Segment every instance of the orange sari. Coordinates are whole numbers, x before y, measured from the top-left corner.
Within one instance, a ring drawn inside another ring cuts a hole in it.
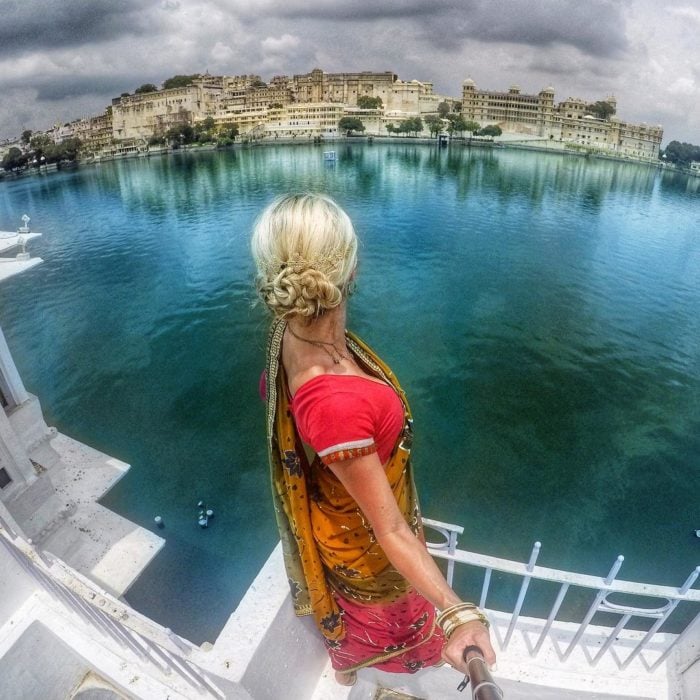
[[[394,568],[377,542],[360,509],[331,470],[304,445],[297,431],[290,408],[290,397],[280,355],[286,321],[276,321],[272,327],[268,342],[266,375],[267,391],[267,436],[274,505],[296,615],[312,614],[330,649],[345,637],[344,609],[338,605],[345,600],[358,606],[389,605],[403,600],[407,594],[415,595],[407,581]],[[416,536],[422,539],[422,523],[411,469],[412,418],[405,395],[394,375],[369,347],[352,334],[347,333],[347,345],[359,366],[370,376],[380,378],[395,389],[404,406],[404,428],[385,467],[386,475],[402,514]],[[433,634],[434,609],[421,624],[421,644]],[[398,653],[397,648],[379,656],[387,658]],[[377,663],[379,658],[352,667]]]

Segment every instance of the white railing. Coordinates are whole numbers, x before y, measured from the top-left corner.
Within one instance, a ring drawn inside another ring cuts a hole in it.
[[[537,566],[540,544],[536,543],[527,562],[521,563],[458,549],[458,536],[464,532],[460,526],[424,519],[425,526],[441,534],[444,541],[427,543],[431,555],[447,561],[447,579],[452,584],[456,564],[482,569],[484,573],[479,605],[486,608],[494,570],[521,578],[519,593],[501,647],[506,649],[517,626],[532,579],[558,584],[558,592],[546,620],[542,619],[537,641],[530,647],[530,655],[536,656],[556,622],[572,622],[558,617],[566,596],[573,587],[594,592],[592,602],[570,636],[566,649],[559,656],[565,661],[577,646],[583,647],[582,638],[597,611],[616,614],[621,618],[589,662],[593,666],[610,650],[619,634],[634,617],[655,620],[624,660],[613,657],[620,668],[624,669],[645,649],[650,648],[659,654],[652,664],[644,664],[650,672],[656,670],[675,646],[695,632],[700,622],[700,614],[678,635],[655,635],[682,601],[700,606],[700,590],[691,588],[700,574],[700,567],[696,568],[679,588],[643,584],[616,579],[624,558],[618,557],[607,576],[597,577]],[[120,601],[49,553],[37,549],[33,544],[14,533],[10,525],[0,518],[0,543],[12,557],[52,598],[77,615],[92,629],[99,631],[109,645],[115,644],[127,655],[131,654],[166,676],[176,675],[200,696],[222,700],[225,696],[212,677],[190,658],[196,646]],[[658,599],[657,607],[643,607],[612,602],[608,599],[614,593]],[[673,637],[670,643],[660,641]]]
[[[527,564],[457,549],[457,538],[465,531],[462,527],[424,518],[424,526],[440,533],[444,539],[440,543],[428,542],[428,548],[433,557],[447,560],[447,580],[452,585],[455,563],[483,569],[484,574],[479,606],[485,609],[491,584],[492,571],[498,571],[522,578],[518,595],[503,642],[503,649],[507,648],[517,624],[532,579],[559,584],[559,590],[537,640],[530,652],[531,656],[536,656],[557,618],[565,598],[572,586],[595,591],[594,598],[561,657],[565,661],[580,642],[594,615],[601,612],[619,615],[620,619],[590,662],[593,666],[608,652],[620,633],[634,617],[656,620],[625,659],[617,663],[623,670],[646,648],[680,603],[684,601],[700,605],[700,591],[691,588],[700,574],[700,566],[696,567],[679,588],[644,584],[616,579],[625,558],[619,555],[607,576],[603,578],[543,567],[535,565],[542,544],[536,541]],[[688,626],[668,644],[648,670],[653,672],[666,659],[673,648],[688,636],[700,623],[700,612]],[[609,597],[614,594],[623,594],[659,600],[657,607],[643,607],[610,602]]]
[[[132,653],[142,662],[146,663],[167,677],[178,676],[201,697],[223,700],[225,696],[205,674],[203,670],[187,659],[195,647],[189,642],[123,603],[49,553],[38,549],[31,542],[17,535],[0,516],[0,543],[20,566],[27,573],[56,601],[80,617],[88,627],[99,632],[106,640],[117,645],[124,654]]]

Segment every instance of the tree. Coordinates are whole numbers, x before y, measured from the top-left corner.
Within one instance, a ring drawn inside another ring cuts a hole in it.
[[[448,115],[449,125],[448,130],[451,136],[456,133],[460,134],[466,130],[467,124],[466,120],[459,114],[452,113]]]
[[[215,126],[215,121],[212,116],[208,116],[198,124],[198,129],[201,131],[212,131]]]
[[[196,137],[194,129],[189,124],[181,123],[173,126],[168,129],[165,134],[166,140],[172,143],[173,147],[177,147],[191,143],[195,140]]]
[[[52,139],[48,135],[40,133],[32,137],[29,142],[30,148],[36,156],[46,155],[55,145]]]
[[[586,111],[596,117],[600,119],[606,120],[616,112],[615,106],[609,102],[605,101],[597,101],[586,106]]]
[[[663,153],[667,161],[682,166],[687,166],[694,161],[700,161],[700,146],[684,142],[679,142],[674,140],[669,143]]]
[[[398,127],[398,131],[401,133],[405,133],[417,135],[423,128],[423,123],[421,117],[411,117],[401,121]]]
[[[64,161],[75,161],[77,158],[82,145],[82,143],[78,137],[71,137],[56,145],[55,150],[52,156],[57,162]],[[46,160],[49,160],[48,155]]]
[[[502,135],[502,129],[497,125],[489,125],[479,130],[478,135],[486,136],[490,136],[494,137]]]
[[[22,132],[21,139],[22,143],[26,145],[28,145],[30,141],[33,131],[28,129]]]
[[[382,107],[383,103],[380,97],[374,97],[367,95],[362,95],[357,98],[357,106],[363,109],[378,109]]]
[[[0,166],[6,171],[12,171],[13,169],[23,167],[27,161],[27,157],[18,147],[11,147],[2,159]]]
[[[423,119],[430,132],[431,136],[435,136],[442,130],[443,126],[442,120],[439,116],[435,115],[428,115]]]
[[[338,124],[338,128],[342,131],[346,131],[346,136],[349,136],[351,132],[356,131],[361,132],[365,130],[365,127],[361,120],[358,117],[346,116],[340,119]]]
[[[158,90],[157,86],[151,83],[143,84],[134,91],[134,94],[140,94],[157,92]]]
[[[217,145],[222,146],[228,146],[233,144],[236,138],[239,134],[239,128],[237,124],[232,124],[227,128],[219,131],[217,138]]]
[[[438,104],[437,112],[438,110],[438,115],[442,118],[447,118],[447,116],[450,111],[450,105],[445,101],[443,101]]]
[[[387,133],[392,134],[396,132],[397,132],[397,127],[392,123],[387,123],[385,126]]]
[[[163,82],[163,90],[184,87],[190,85],[196,79],[200,77],[199,74],[186,75],[178,74],[168,79]]]
[[[465,123],[464,131],[475,133],[481,128],[479,123],[468,119]]]

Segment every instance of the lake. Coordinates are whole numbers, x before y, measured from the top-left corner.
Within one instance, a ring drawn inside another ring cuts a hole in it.
[[[361,239],[358,290],[350,301],[349,324],[391,364],[407,392],[414,412],[416,477],[425,516],[465,526],[461,547],[524,561],[535,539],[543,542],[540,564],[605,576],[619,552],[626,556],[619,578],[680,586],[700,558],[700,541],[691,534],[700,521],[700,181],[641,165],[521,151],[407,144],[336,144],[337,162],[324,162],[321,146],[272,146],[108,162],[65,173],[0,182],[0,229],[15,229],[26,212],[43,236],[28,247],[46,262],[0,288],[0,322],[28,390],[39,396],[49,425],[133,465],[129,473],[101,502],[147,528],[161,515],[166,546],[125,597],[133,606],[194,641],[213,640],[276,542],[265,452],[263,407],[257,393],[268,320],[254,300],[248,239],[255,216],[278,193],[305,190],[328,192],[350,213]],[[200,499],[216,511],[207,531],[196,525]]]

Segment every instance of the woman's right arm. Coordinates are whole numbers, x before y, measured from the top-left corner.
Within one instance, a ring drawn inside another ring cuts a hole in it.
[[[462,602],[450,587],[423,543],[418,540],[407,524],[397,504],[378,456],[376,452],[365,456],[331,463],[329,467],[341,482],[358,505],[371,526],[377,541],[392,564],[416,590],[440,610]],[[491,644],[488,629],[481,622],[475,621],[459,626],[449,638],[442,655],[449,664],[466,673],[466,664],[461,657],[464,648],[471,645],[478,646],[484,653],[485,660],[490,664],[495,663],[495,653]]]

